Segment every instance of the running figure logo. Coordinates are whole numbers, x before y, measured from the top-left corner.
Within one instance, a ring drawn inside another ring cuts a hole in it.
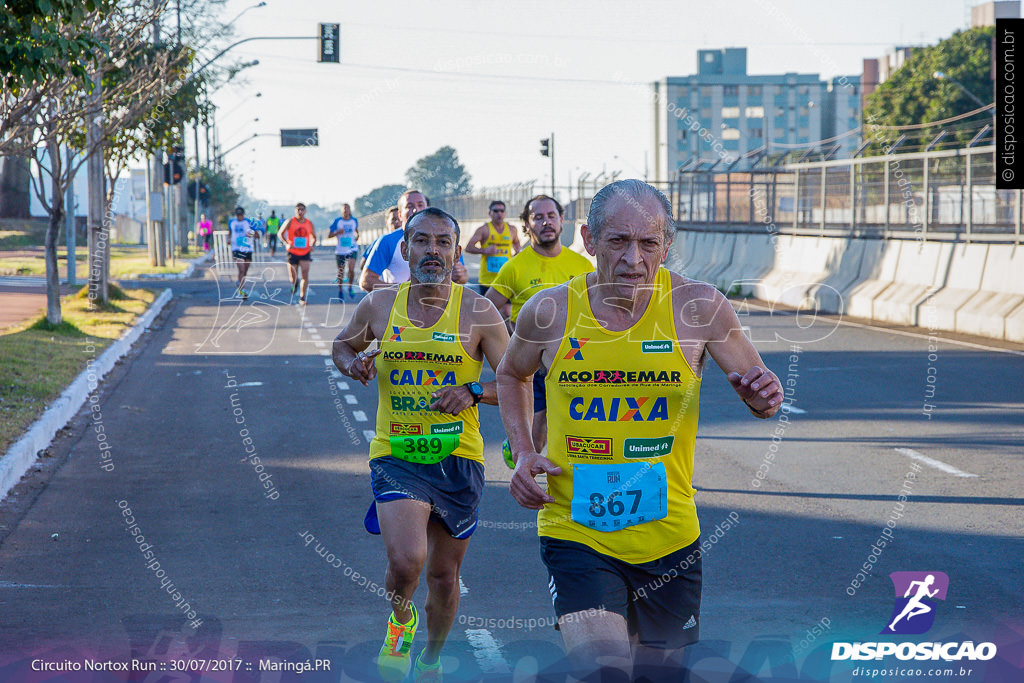
[[[889,575],[893,582],[896,596],[894,608],[889,625],[880,633],[884,634],[923,634],[933,626],[935,615],[935,605],[937,600],[945,600],[949,582],[948,576],[944,572],[934,571],[930,572],[894,572]]]

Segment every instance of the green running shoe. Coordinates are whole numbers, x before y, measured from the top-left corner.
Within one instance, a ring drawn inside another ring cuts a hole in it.
[[[414,676],[413,680],[417,683],[442,683],[443,679],[443,673],[440,659],[432,665],[427,665],[422,662],[422,651],[416,661],[414,671]]]
[[[410,603],[412,618],[408,624],[400,624],[396,621],[393,611],[389,618],[386,636],[378,656],[378,671],[382,679],[391,683],[400,683],[408,674],[411,664],[410,652],[418,621],[418,615],[415,606]]]

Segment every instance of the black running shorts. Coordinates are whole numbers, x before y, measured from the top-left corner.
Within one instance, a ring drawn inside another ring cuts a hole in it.
[[[549,584],[556,615],[560,620],[568,615],[569,619],[586,619],[588,610],[602,610],[619,614],[626,619],[630,635],[636,635],[640,644],[653,648],[674,649],[698,642],[702,577],[702,563],[699,550],[699,538],[687,547],[650,562],[631,564],[598,552],[583,544],[549,537],[541,537],[541,555],[550,577]]]

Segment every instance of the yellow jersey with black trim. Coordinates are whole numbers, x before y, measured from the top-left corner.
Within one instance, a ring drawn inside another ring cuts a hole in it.
[[[389,316],[386,332],[380,342],[381,353],[375,359],[378,378],[378,402],[375,438],[370,442],[369,459],[389,455],[416,462],[448,455],[463,457],[483,463],[483,446],[477,406],[472,406],[455,415],[431,410],[432,394],[440,388],[458,386],[481,378],[482,361],[471,357],[464,346],[464,340],[469,340],[469,333],[460,334],[459,323],[463,286],[452,283],[446,308],[435,325],[424,328],[413,325],[408,318],[408,297],[410,282],[401,283]]]
[[[548,435],[547,456],[563,473],[547,478],[548,493],[555,499],[538,513],[538,535],[582,543],[603,554],[634,564],[654,560],[689,545],[700,536],[692,480],[700,382],[680,348],[673,317],[671,272],[660,267],[649,304],[637,323],[625,331],[608,331],[593,317],[585,274],[570,280],[565,334],[546,376]]]
[[[573,277],[594,270],[593,264],[585,257],[569,248],[563,246],[558,255],[551,257],[541,255],[531,246],[527,246],[514,256],[491,283],[492,287],[511,302],[510,320],[515,323],[522,306],[534,295],[546,289],[565,283]]]
[[[494,280],[504,264],[508,262],[513,254],[512,226],[506,223],[503,231],[499,232],[492,222],[487,222],[488,236],[482,241],[480,246],[484,248],[494,246],[498,248],[498,253],[493,255],[482,254],[479,278],[479,284],[489,286]]]

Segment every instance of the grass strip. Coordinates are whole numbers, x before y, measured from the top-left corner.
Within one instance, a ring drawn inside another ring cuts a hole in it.
[[[103,350],[130,328],[156,298],[156,293],[145,289],[124,290],[110,284],[110,304],[98,309],[90,308],[85,286],[76,293],[62,298],[63,323],[55,327],[49,324],[44,317],[9,329],[0,334],[0,458],[27,429],[64,390],[85,367],[88,361],[100,355]],[[85,351],[90,346],[96,350]]]

